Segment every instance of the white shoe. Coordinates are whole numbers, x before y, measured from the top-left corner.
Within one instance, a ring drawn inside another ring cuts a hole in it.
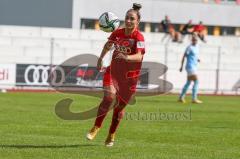
[[[201,104],[204,103],[200,100],[196,99],[191,102],[197,104]]]
[[[112,147],[114,144],[115,134],[113,133],[114,134],[109,134],[106,140],[105,141],[105,146],[108,147]]]
[[[93,140],[97,134],[100,129],[99,127],[95,126],[87,133],[86,138],[89,140]]]
[[[110,143],[105,143],[105,146],[108,147],[112,147],[114,144],[114,142],[108,142]]]
[[[184,98],[180,98],[179,97],[178,102],[182,103],[186,103],[185,99]]]

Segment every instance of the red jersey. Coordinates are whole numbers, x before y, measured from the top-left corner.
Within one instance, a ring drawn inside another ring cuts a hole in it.
[[[199,25],[201,24],[194,26],[193,32],[201,32],[205,30],[205,26],[203,25]]]
[[[144,38],[140,31],[136,29],[132,34],[128,35],[125,34],[125,28],[123,28],[115,31],[110,35],[109,40],[113,42],[114,44],[115,49],[113,53],[111,65],[110,66],[112,71],[111,72],[112,75],[115,75],[115,77],[118,83],[121,82],[127,82],[131,78],[138,77],[139,74],[141,69],[142,61],[140,62],[136,62],[126,61],[122,59],[115,59],[118,53],[122,53],[128,55],[132,55],[137,53],[140,52],[143,54],[145,53],[145,49]]]

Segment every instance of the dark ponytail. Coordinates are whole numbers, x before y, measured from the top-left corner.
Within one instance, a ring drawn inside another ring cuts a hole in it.
[[[141,19],[141,15],[139,11],[142,7],[142,5],[138,3],[133,3],[133,5],[132,9],[129,9],[128,12],[133,11],[135,11],[137,15],[139,20]]]
[[[138,11],[142,8],[142,5],[137,3],[133,3],[133,5],[132,9]]]

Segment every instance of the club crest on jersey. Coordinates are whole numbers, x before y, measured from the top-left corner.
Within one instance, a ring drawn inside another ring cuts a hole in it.
[[[145,45],[143,41],[138,41],[137,44],[137,48],[145,48]]]
[[[128,39],[129,42],[131,46],[133,46],[135,42],[135,39]]]

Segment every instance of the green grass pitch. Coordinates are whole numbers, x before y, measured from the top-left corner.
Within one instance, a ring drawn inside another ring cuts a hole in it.
[[[75,100],[71,108],[74,112],[83,111],[95,106],[100,102],[99,98],[80,95],[72,95],[53,93],[2,93],[0,96],[0,159],[41,159],[45,158],[68,159],[84,158],[101,159],[105,158],[122,159],[129,159],[133,158],[140,159],[158,159],[240,159],[240,98],[236,96],[202,96],[199,98],[205,102],[199,105],[189,103],[183,104],[176,102],[178,96],[172,95],[166,95],[150,97],[138,97],[136,105],[129,105],[126,110],[127,115],[141,113],[143,116],[138,119],[136,118],[125,118],[123,119],[117,132],[116,141],[114,147],[108,148],[104,146],[104,141],[106,137],[110,123],[111,114],[110,112],[102,128],[94,141],[86,141],[85,136],[86,132],[93,126],[94,119],[83,121],[66,121],[57,117],[54,112],[54,106],[57,101],[66,97],[70,97]],[[149,120],[144,115],[153,113],[162,113],[162,115],[185,113],[185,117],[178,120],[171,118],[156,118],[153,120]]]

